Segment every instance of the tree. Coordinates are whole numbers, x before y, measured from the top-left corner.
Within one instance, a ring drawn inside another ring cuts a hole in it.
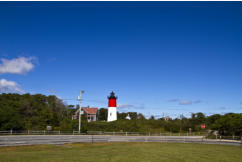
[[[19,130],[22,129],[45,129],[47,125],[60,126],[60,122],[67,117],[69,117],[67,112],[68,108],[64,105],[62,101],[55,96],[51,95],[52,96],[45,96],[41,94],[37,94],[33,95],[27,94],[19,95],[21,94],[0,94],[0,129],[4,130],[11,129]]]
[[[118,120],[126,119],[126,118],[128,114],[129,113],[123,113],[125,112],[119,113],[118,111],[117,116]]]
[[[208,116],[206,120],[207,124],[208,127],[212,129],[214,128],[212,128],[212,124],[214,124],[216,120],[217,120],[222,116],[220,114],[213,114],[215,115]]]
[[[107,119],[108,110],[105,108],[100,108],[98,111],[98,120],[101,121],[106,121]]]
[[[205,122],[206,121],[206,117],[205,116],[202,112],[198,112],[197,114],[196,112],[196,117],[198,124],[201,124]]]
[[[148,119],[151,120],[155,120],[155,117],[153,115]]]
[[[128,112],[129,116],[130,116],[131,120],[137,120],[137,112]]]
[[[141,120],[145,120],[146,119],[142,113],[140,113],[137,115],[137,119]]]

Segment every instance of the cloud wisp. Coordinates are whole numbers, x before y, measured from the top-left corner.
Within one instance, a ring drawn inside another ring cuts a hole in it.
[[[194,103],[191,101],[179,101],[179,104],[182,105],[190,105]]]
[[[117,108],[124,109],[145,109],[145,105],[141,104],[139,105],[125,104],[118,104]]]
[[[134,107],[134,105],[128,104],[118,104],[118,106],[117,107],[122,109],[123,108],[130,108]]]
[[[23,93],[25,92],[21,89],[19,87],[18,83],[17,83],[13,81],[9,81],[5,79],[0,79],[0,92],[3,93],[17,92],[18,93]]]
[[[28,57],[30,58],[24,57],[17,57],[19,58],[9,59],[0,59],[1,60],[0,69],[0,74],[8,73],[13,74],[25,74],[32,70],[34,67],[35,66],[33,62],[36,59],[33,57]]]
[[[193,101],[189,100],[183,100],[175,99],[171,99],[167,101],[169,102],[178,103],[180,105],[185,105],[198,104],[202,102],[201,100],[197,100]]]

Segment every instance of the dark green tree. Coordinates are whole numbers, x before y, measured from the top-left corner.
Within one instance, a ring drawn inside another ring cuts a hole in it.
[[[106,121],[107,119],[108,110],[105,108],[100,108],[98,111],[98,120],[101,121]]]

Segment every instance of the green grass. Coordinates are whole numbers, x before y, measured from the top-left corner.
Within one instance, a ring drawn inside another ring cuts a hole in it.
[[[213,145],[205,144],[192,144],[184,143],[186,144],[172,143],[93,143],[95,144],[87,143],[80,143],[76,144],[69,144],[57,146],[53,145],[42,145],[28,146],[6,147],[0,147],[0,162],[21,161],[32,161],[30,162],[41,161],[63,162],[72,161],[93,161],[97,162],[122,161],[138,161],[136,162],[145,161],[145,162],[152,161],[227,161],[231,162],[242,161],[242,146]]]

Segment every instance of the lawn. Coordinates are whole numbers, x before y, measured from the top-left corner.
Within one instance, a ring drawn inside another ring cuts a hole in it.
[[[0,147],[0,162],[19,161],[51,161],[55,162],[68,161],[92,161],[99,162],[103,161],[107,162],[112,161],[146,161],[144,162],[153,161],[227,161],[231,162],[242,161],[242,146],[212,145],[207,144],[171,143],[93,143],[95,144],[87,143],[79,143],[75,144],[67,144],[58,146],[52,145],[19,146],[15,147]]]

